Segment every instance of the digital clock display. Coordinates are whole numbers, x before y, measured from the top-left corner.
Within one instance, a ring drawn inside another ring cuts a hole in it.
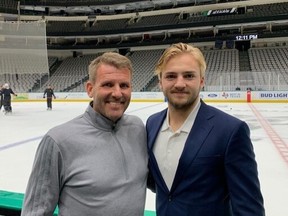
[[[249,34],[245,35],[238,35],[236,36],[236,40],[249,40],[258,39],[258,35],[256,34]]]

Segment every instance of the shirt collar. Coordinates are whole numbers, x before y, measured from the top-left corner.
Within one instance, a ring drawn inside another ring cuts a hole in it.
[[[187,118],[183,124],[176,132],[182,132],[189,133],[193,125],[200,107],[201,103],[200,102],[200,98],[199,98],[196,104],[196,105],[193,110],[192,110]],[[169,110],[168,108],[166,115],[166,117],[161,128],[161,132],[163,132],[169,130],[170,130],[169,119]]]

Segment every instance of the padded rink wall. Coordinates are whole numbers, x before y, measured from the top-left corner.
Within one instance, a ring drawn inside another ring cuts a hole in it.
[[[206,92],[204,91],[200,93],[200,97],[206,102],[225,102],[248,103],[258,103],[256,102],[265,103],[288,103],[288,90],[286,91],[240,91]],[[132,102],[164,102],[165,98],[162,92],[132,92]],[[55,92],[56,98],[55,102],[60,101],[74,102],[87,101],[91,100],[85,92],[77,92],[73,93],[67,92]],[[46,99],[43,99],[43,93],[18,93],[18,96],[13,98],[13,102],[28,101],[46,101]]]

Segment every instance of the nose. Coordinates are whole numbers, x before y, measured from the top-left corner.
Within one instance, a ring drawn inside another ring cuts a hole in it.
[[[186,84],[185,85],[185,81],[183,77],[182,76],[178,76],[175,83],[175,87],[178,88],[184,88]]]
[[[119,85],[115,85],[113,89],[112,96],[118,98],[122,96],[122,94],[121,87]]]

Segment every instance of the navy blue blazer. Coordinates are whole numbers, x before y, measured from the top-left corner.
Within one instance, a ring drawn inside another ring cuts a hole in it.
[[[261,193],[255,156],[250,138],[250,131],[246,123],[215,108],[206,104],[201,99],[201,105],[193,126],[189,134],[179,161],[174,180],[170,192],[167,187],[159,169],[156,159],[153,152],[153,147],[158,133],[167,114],[167,109],[153,115],[148,118],[146,125],[148,140],[149,162],[149,175],[148,186],[152,191],[156,192],[156,208],[157,216],[255,216],[264,216],[265,212],[263,204],[263,198]]]

